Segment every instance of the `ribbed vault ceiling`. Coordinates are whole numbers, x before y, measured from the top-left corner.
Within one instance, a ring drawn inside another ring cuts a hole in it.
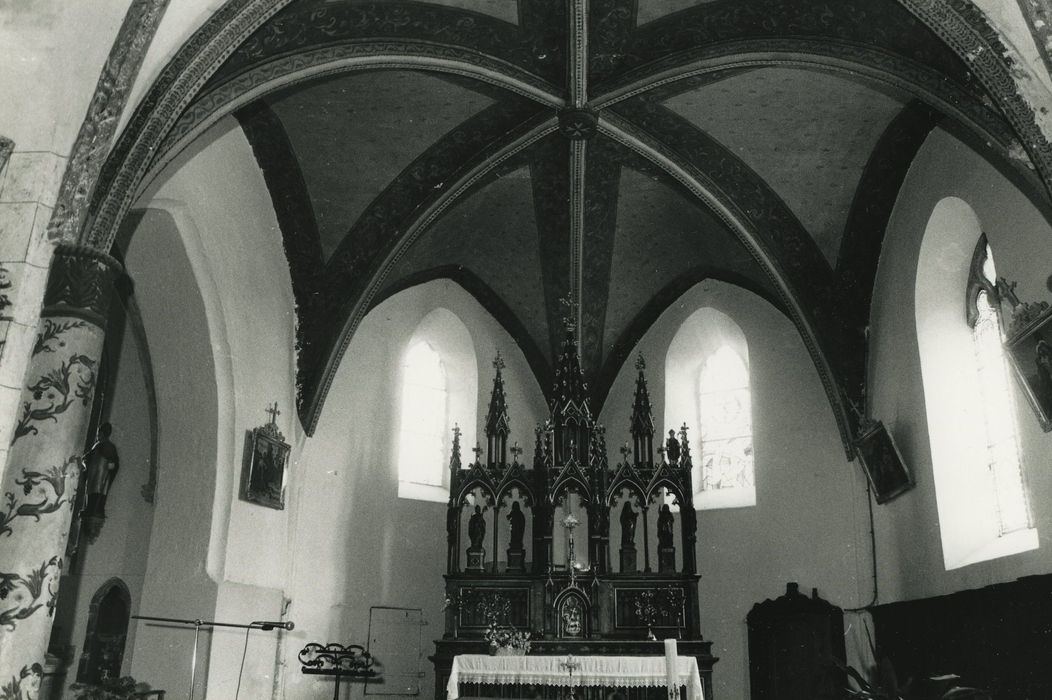
[[[846,431],[845,401],[862,401],[864,330],[884,226],[909,163],[931,129],[940,121],[989,146],[991,159],[1007,150],[1011,134],[961,61],[893,0],[566,0],[447,0],[436,2],[301,0],[277,13],[231,56],[185,113],[180,133],[189,132],[208,104],[230,103],[251,92],[236,112],[267,181],[283,231],[300,315],[301,416],[310,430],[324,397],[332,371],[362,315],[382,299],[410,285],[441,276],[456,279],[494,314],[520,344],[543,387],[548,388],[568,295],[577,303],[583,365],[599,403],[638,338],[678,295],[705,277],[729,280],[772,300],[801,329]]]

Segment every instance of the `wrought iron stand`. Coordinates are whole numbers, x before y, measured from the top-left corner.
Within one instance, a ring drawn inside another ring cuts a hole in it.
[[[334,700],[339,700],[341,678],[358,679],[368,679],[378,675],[373,668],[373,658],[362,646],[353,644],[345,646],[337,643],[323,645],[313,642],[306,645],[299,653],[298,657],[302,667],[301,672],[309,675],[331,675],[335,677]]]

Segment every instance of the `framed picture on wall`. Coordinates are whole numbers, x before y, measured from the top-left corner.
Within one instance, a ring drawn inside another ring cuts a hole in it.
[[[1043,312],[1023,327],[1005,342],[1005,346],[1020,384],[1036,414],[1043,430],[1047,432],[1052,430],[1052,308],[1045,308]]]
[[[868,421],[864,426],[862,433],[855,443],[858,456],[873,490],[876,502],[882,505],[912,488],[914,484],[912,475],[906,466],[887,429],[881,421]]]
[[[243,500],[283,511],[285,503],[285,481],[286,469],[291,449],[279,431],[274,419],[279,412],[274,406],[271,422],[248,432],[246,436],[245,461],[243,466],[239,497]]]

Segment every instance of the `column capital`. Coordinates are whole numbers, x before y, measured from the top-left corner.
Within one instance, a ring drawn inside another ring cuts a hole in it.
[[[68,316],[79,318],[104,329],[106,325],[107,313],[113,293],[113,282],[123,268],[117,260],[110,256],[87,246],[60,243],[55,250],[44,296],[41,317]]]

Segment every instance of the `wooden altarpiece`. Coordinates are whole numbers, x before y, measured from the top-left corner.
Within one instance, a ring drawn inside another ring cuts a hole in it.
[[[450,461],[450,495],[447,512],[446,628],[434,655],[436,698],[443,698],[453,659],[460,654],[487,654],[486,630],[492,622],[532,632],[532,655],[663,655],[663,638],[677,637],[679,654],[697,658],[706,699],[712,700],[712,654],[700,631],[696,559],[696,516],[692,500],[692,465],[686,427],[654,450],[654,426],[642,358],[637,363],[638,374],[631,427],[632,442],[621,449],[622,461],[612,468],[608,464],[604,430],[592,417],[572,327],[568,330],[560,355],[546,423],[536,429],[532,469],[519,462],[519,448],[508,448],[509,424],[499,355],[485,429],[486,447],[475,447],[475,462],[463,466],[457,431]],[[610,566],[610,512],[628,520],[623,528],[617,568]],[[572,493],[587,521],[586,531],[573,535],[573,520],[565,521],[563,505]],[[647,513],[653,507],[660,508],[657,557],[650,552]],[[499,561],[497,529],[510,522],[510,542],[504,563]],[[635,517],[624,513],[642,513],[643,566],[639,568],[635,540]],[[674,520],[680,522],[682,563],[677,571],[672,529]],[[554,561],[555,539],[567,540],[565,561]],[[588,554],[586,567],[575,562],[574,547],[583,544]],[[462,540],[462,514],[469,512],[468,547]],[[532,561],[525,561],[524,532],[530,535]],[[484,510],[490,510],[490,532],[484,534]],[[674,516],[665,505],[670,498],[680,507]]]

